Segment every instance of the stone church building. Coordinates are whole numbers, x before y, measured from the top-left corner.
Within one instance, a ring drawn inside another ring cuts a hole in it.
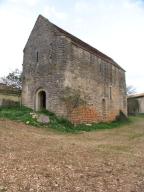
[[[28,40],[24,49],[23,70],[22,104],[37,111],[39,110],[46,109],[70,120],[75,123],[85,123],[106,121],[110,121],[114,120],[120,111],[127,114],[126,90],[125,77],[125,71],[112,59],[106,55],[74,36],[55,25],[45,18],[40,15],[37,20]]]

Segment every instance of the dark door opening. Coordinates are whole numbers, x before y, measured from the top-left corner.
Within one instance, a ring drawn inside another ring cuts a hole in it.
[[[40,91],[38,95],[39,99],[39,110],[47,109],[46,108],[46,95],[45,91]]]

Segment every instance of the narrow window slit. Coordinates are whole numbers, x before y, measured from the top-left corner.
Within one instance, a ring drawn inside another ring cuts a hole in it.
[[[37,50],[36,55],[36,60],[38,63],[39,59],[39,54]]]
[[[112,86],[110,86],[110,101],[112,98]]]

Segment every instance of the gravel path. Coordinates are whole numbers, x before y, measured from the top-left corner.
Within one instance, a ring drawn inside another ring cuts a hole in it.
[[[85,132],[78,134],[65,134],[54,132],[48,130],[27,126],[23,124],[6,120],[0,120],[0,192],[79,192],[144,192],[144,118],[136,118],[135,122],[131,125],[109,130],[105,130],[87,133]]]

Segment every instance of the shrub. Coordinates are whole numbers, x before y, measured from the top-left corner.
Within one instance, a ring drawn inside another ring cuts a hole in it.
[[[127,121],[128,119],[128,117],[120,110],[119,115],[116,117],[116,121]]]

